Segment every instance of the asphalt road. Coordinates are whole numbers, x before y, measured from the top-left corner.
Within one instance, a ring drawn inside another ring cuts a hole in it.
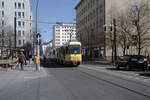
[[[93,65],[85,64],[81,65],[78,67],[64,67],[53,62],[45,66],[40,72],[36,72],[34,66],[29,67],[25,67],[25,71],[16,70],[12,70],[7,72],[0,72],[0,100],[150,100],[150,73],[148,72],[136,71],[127,71],[123,70],[123,69],[118,71],[113,68],[115,67],[108,65]]]
[[[150,100],[150,85],[148,79],[145,83],[144,77],[142,76],[137,76],[137,73],[132,72],[118,71],[113,70],[110,68],[107,69],[106,66],[98,65],[81,65],[78,67],[65,67],[53,63],[53,64],[48,65],[46,69],[47,73],[55,78],[55,82],[56,82],[58,86],[56,90],[59,88],[61,92],[60,94],[56,94],[59,98],[59,96],[64,98],[60,100]],[[51,85],[51,80],[50,82],[49,80],[49,85]],[[56,83],[53,83],[52,85]],[[50,99],[53,100],[55,99]]]

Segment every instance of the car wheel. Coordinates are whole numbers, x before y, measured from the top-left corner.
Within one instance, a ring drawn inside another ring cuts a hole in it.
[[[119,64],[116,64],[116,69],[119,70],[120,68]]]
[[[127,71],[130,70],[130,66],[127,64],[125,68]]]

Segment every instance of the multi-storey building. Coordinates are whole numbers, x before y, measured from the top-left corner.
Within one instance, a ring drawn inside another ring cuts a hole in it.
[[[114,35],[113,31],[112,32],[108,31],[104,32],[104,27],[109,28],[111,25],[113,29],[113,20],[117,18],[118,15],[116,14],[125,12],[126,10],[131,8],[136,9],[135,7],[143,1],[150,3],[149,0],[80,0],[80,2],[76,5],[75,10],[76,8],[76,17],[77,39],[81,41],[82,42],[83,50],[83,55],[92,57],[93,58],[104,57],[111,58],[111,57],[114,52],[112,52],[113,50],[107,45],[110,44],[114,41],[108,41],[111,43],[107,43],[107,37],[110,33],[112,37],[110,38],[115,38],[113,37]],[[117,50],[118,56],[122,55],[122,51],[124,51],[119,47],[117,45]],[[134,49],[130,50],[133,51],[133,50]],[[111,30],[110,28],[109,30]],[[117,32],[116,34],[118,34]]]
[[[57,23],[57,25],[54,25],[53,28],[53,47],[56,48],[62,46],[67,43],[67,42],[72,40],[76,40],[76,23],[69,23],[59,22],[61,23]]]
[[[16,47],[23,47],[27,42],[31,42],[32,38],[32,16],[31,9],[30,0],[0,0],[0,26],[4,27],[6,28],[1,28],[1,32],[4,34],[9,30],[11,34],[10,36],[13,38],[12,44],[13,48],[15,44],[14,45],[15,37],[15,17],[16,19]]]
[[[83,50],[84,55],[89,56],[90,54],[91,58],[93,56],[95,57],[102,56],[106,55],[104,54],[105,44],[105,35],[103,31],[103,26],[105,23],[105,4],[104,0],[80,0],[80,1],[75,8],[76,9],[76,13],[77,29],[77,38],[82,42]]]

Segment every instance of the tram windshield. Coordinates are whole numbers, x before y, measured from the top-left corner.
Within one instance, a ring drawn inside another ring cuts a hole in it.
[[[80,54],[80,45],[71,45],[70,48],[70,53],[73,54]]]

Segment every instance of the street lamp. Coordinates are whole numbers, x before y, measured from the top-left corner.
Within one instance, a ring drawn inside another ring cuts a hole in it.
[[[40,71],[40,47],[39,48],[40,42],[40,36],[41,36],[39,32],[38,34],[38,22],[37,24],[38,18],[38,12],[39,0],[37,0],[36,9],[36,31],[37,45],[37,52],[36,52],[39,62],[39,63],[36,64],[36,70],[39,71]]]

